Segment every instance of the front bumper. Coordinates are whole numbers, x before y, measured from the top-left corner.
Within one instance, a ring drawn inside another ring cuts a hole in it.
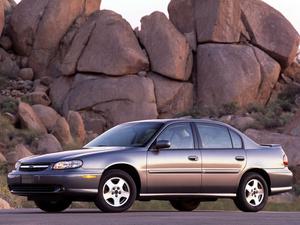
[[[72,170],[58,171],[50,170],[39,172],[31,172],[13,171],[9,173],[7,178],[9,190],[14,194],[22,196],[32,197],[37,196],[43,196],[66,195],[72,196],[89,195],[96,195],[98,192],[98,188],[102,172],[98,170],[91,170],[76,169]]]

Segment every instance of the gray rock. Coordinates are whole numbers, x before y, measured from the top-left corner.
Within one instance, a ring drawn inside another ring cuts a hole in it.
[[[175,27],[167,18],[163,13],[159,12],[153,12],[150,16],[146,16],[142,18],[141,23],[141,30],[139,33],[139,37],[141,42],[144,46],[149,56],[152,71],[173,79],[185,81],[189,79],[191,74],[193,60],[191,50],[187,41],[184,35],[179,32]]]
[[[268,100],[272,90],[278,78],[280,70],[280,66],[271,58],[254,47],[238,45],[212,44],[198,45],[198,63],[196,81],[197,85],[196,96],[197,94],[198,105],[212,107],[220,107],[225,104],[230,103],[236,103],[241,107],[245,107],[251,103],[258,103],[265,104]]]
[[[30,68],[24,68],[20,70],[18,76],[19,77],[24,80],[33,80],[34,76],[34,73],[32,69]]]
[[[18,113],[21,123],[22,127],[36,132],[39,134],[47,133],[46,130],[46,129],[42,122],[39,118],[34,111],[31,106],[26,103],[20,102],[18,108]]]
[[[191,83],[175,81],[153,73],[148,76],[154,81],[155,92],[159,117],[162,118],[168,118],[173,117],[182,113],[185,113],[191,110],[193,105],[193,86]]]
[[[195,34],[195,24],[194,11],[195,3],[194,5],[195,0],[171,0],[168,6],[168,8],[169,16],[170,20],[181,33],[189,33],[194,32]]]
[[[86,137],[86,132],[83,120],[80,114],[80,113],[73,111],[69,111],[67,118],[72,136],[75,141],[81,146],[85,143]]]
[[[53,128],[52,133],[57,139],[61,144],[63,146],[68,146],[72,144],[73,142],[73,138],[72,138],[69,125],[65,118],[61,117],[60,116],[56,122],[55,126]]]
[[[93,124],[88,121],[96,120],[99,126],[99,127],[104,120],[102,127],[107,128],[111,127],[120,123],[134,120],[149,119],[157,118],[157,110],[153,83],[151,79],[134,75],[121,77],[117,78],[101,76],[90,76],[77,74],[70,90],[64,102],[64,114],[66,115],[70,110],[81,112],[87,130],[95,129],[95,127],[89,127]],[[97,128],[97,133],[101,132],[101,128]]]
[[[32,105],[39,104],[47,106],[51,104],[51,101],[47,94],[44,92],[33,92],[26,94],[25,97]]]
[[[194,4],[195,15],[197,36],[198,43],[213,42],[230,43],[234,43],[239,42],[241,32],[242,28],[240,19],[241,15],[240,0],[212,0],[202,0],[200,1],[196,0]]]
[[[280,63],[283,69],[292,63],[296,55],[298,49],[299,41],[299,35],[295,29],[291,24],[281,13],[270,6],[264,2],[259,0],[241,0],[241,5],[243,13],[243,21],[249,34],[251,34],[251,41],[265,51]]]
[[[39,138],[37,146],[37,153],[42,154],[52,153],[62,151],[63,149],[61,145],[57,139],[51,134],[45,134],[45,135]]]
[[[61,117],[60,116],[55,110],[50,107],[43,105],[33,105],[32,107],[34,111],[41,121],[48,131],[49,132],[51,132],[56,124],[57,120]]]
[[[136,74],[140,71],[144,70],[148,70],[149,62],[146,56],[143,52],[133,31],[129,23],[122,18],[119,14],[107,10],[103,10],[92,16],[95,16],[96,25],[82,54],[78,62],[77,70],[81,72],[91,72],[109,75],[115,76],[114,75],[120,76],[121,75]],[[82,39],[81,43],[83,43]]]

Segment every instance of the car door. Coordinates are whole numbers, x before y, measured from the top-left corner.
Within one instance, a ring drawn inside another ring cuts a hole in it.
[[[193,131],[190,123],[178,123],[167,126],[155,140],[165,140],[170,141],[171,147],[167,149],[154,150],[150,148],[147,155],[147,175],[148,193],[199,193],[201,185],[201,158],[200,151],[195,149],[195,140]]]
[[[241,171],[242,171],[246,164],[246,156],[241,137],[236,132],[225,126],[213,124],[196,123],[196,129],[198,134],[202,158],[202,193],[235,193]]]

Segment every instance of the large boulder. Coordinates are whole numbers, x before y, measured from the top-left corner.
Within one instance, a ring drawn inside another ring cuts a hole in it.
[[[85,0],[52,0],[48,2],[48,3],[45,11],[42,18],[39,23],[36,33],[34,42],[32,52],[29,58],[29,64],[33,69],[35,71],[36,75],[40,77],[46,75],[45,72],[50,60],[55,54],[58,48],[60,42],[69,28],[73,23],[78,16],[82,13],[84,5]]]
[[[70,110],[75,111],[79,111],[83,116],[83,117],[87,131],[92,129],[96,132],[103,131],[103,127],[107,128],[120,123],[134,120],[145,119],[150,119],[157,118],[157,110],[153,83],[151,79],[134,75],[116,78],[103,76],[92,76],[77,74],[73,83],[72,87],[67,95],[64,104],[64,114],[66,115]],[[95,131],[95,127],[90,127],[90,120],[96,120],[99,126]],[[89,117],[85,115],[89,113]]]
[[[280,73],[281,69],[280,64],[264,52],[259,49],[254,47],[254,53],[257,60],[257,62],[260,66],[261,81],[258,93],[256,99],[258,103],[263,105],[266,104],[269,99],[272,92],[279,78]]]
[[[18,108],[18,113],[21,123],[22,127],[34,131],[38,133],[46,133],[47,131],[41,120],[39,118],[34,111],[31,106],[26,103],[20,102]]]
[[[61,117],[59,118],[58,118],[54,127],[52,133],[63,146],[68,146],[72,144],[73,142],[73,138],[72,138],[69,125],[65,118]]]
[[[0,1],[0,36],[1,36],[3,28],[4,28],[5,22],[4,7],[4,2],[2,1]]]
[[[155,12],[150,15],[143,17],[141,21],[141,29],[138,33],[141,42],[144,46],[149,56],[151,66],[151,70],[165,76],[173,79],[186,81],[190,78],[192,67],[193,60],[191,50],[187,41],[184,35],[179,32],[176,28],[168,19],[163,13],[159,12]]]
[[[162,118],[169,118],[178,115],[182,113],[187,112],[193,107],[193,86],[191,83],[175,81],[153,73],[148,76],[154,81],[155,92],[159,117]]]
[[[46,7],[49,1],[50,0],[22,0],[14,9],[11,16],[10,23],[10,35],[13,41],[14,47],[17,53],[21,55],[25,55],[29,56],[30,55],[39,23],[44,13]]]
[[[85,142],[86,138],[86,132],[83,120],[80,114],[80,113],[73,111],[69,111],[67,118],[68,123],[70,128],[71,134],[73,138],[77,143],[78,144],[82,146]]]
[[[81,72],[88,72],[101,73],[109,75],[122,75],[135,74],[141,71],[148,70],[149,64],[148,60],[146,56],[139,45],[138,41],[129,23],[123,19],[120,15],[114,12],[106,10],[103,10],[94,15],[96,23],[95,27],[92,32],[88,42],[78,62],[77,70]],[[86,26],[92,26],[89,22]],[[80,43],[84,43],[83,39]]]
[[[55,79],[51,85],[50,86],[50,98],[52,102],[52,108],[53,106],[56,110],[57,111],[61,113],[62,111],[62,107],[65,99],[72,86],[73,81],[73,77],[60,76],[59,78]]]
[[[56,137],[51,134],[47,134],[39,138],[37,145],[37,149],[36,150],[38,154],[42,154],[58,152],[63,150],[63,149],[61,145],[57,139]]]
[[[215,44],[198,45],[198,63],[196,81],[196,88],[197,102],[199,106],[219,107],[227,103],[236,103],[241,107],[245,107],[252,103],[260,103],[265,104],[270,97],[271,91],[279,77],[280,67],[273,59],[261,51],[252,46]]]
[[[53,128],[56,124],[56,122],[59,118],[60,116],[53,108],[43,105],[39,104],[37,105],[33,105],[32,107],[34,111],[39,118],[42,122],[45,127],[47,128],[48,132],[51,132]]]
[[[195,31],[194,7],[194,0],[171,0],[168,6],[169,19],[181,33],[191,33]]]
[[[289,161],[289,166],[294,167],[299,166],[300,157],[300,153],[298,150],[300,147],[300,138],[298,137],[289,135],[270,132],[265,130],[261,131],[253,129],[249,129],[244,133],[247,135],[258,143],[263,144],[281,144],[286,153],[288,157]]]
[[[243,15],[243,21],[246,28],[251,37],[251,41],[269,54],[279,62],[283,68],[286,68],[295,58],[299,43],[299,35],[295,29],[287,19],[279,12],[264,2],[259,0],[242,0],[241,4]]]
[[[67,50],[64,56],[60,66],[60,70],[63,75],[73,75],[76,73],[77,65],[79,58],[81,55],[88,42],[93,30],[94,30],[97,21],[98,15],[99,14],[93,14],[95,15],[90,16],[88,20],[79,28],[70,46]]]
[[[198,43],[209,42],[219,42],[223,43],[225,42],[230,43],[239,42],[240,38],[241,30],[241,20],[240,22],[241,15],[240,0],[202,0],[200,1],[196,0],[194,4],[195,15],[197,36]]]
[[[10,33],[13,40],[15,50],[20,54],[29,56],[29,63],[38,77],[45,75],[50,60],[54,57],[61,41],[69,28],[78,17],[83,16],[87,16],[99,8],[101,0],[91,0],[87,1],[83,0],[63,0],[65,1],[57,0],[22,0],[13,11],[10,22]]]

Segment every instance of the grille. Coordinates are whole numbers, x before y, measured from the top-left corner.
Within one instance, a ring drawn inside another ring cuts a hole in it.
[[[47,170],[45,169],[49,168],[50,165],[48,164],[22,164],[19,169],[21,171],[27,171],[29,172],[40,171]]]
[[[54,193],[58,192],[62,190],[62,188],[61,186],[51,185],[12,185],[9,187],[12,192],[16,192],[31,193]]]

